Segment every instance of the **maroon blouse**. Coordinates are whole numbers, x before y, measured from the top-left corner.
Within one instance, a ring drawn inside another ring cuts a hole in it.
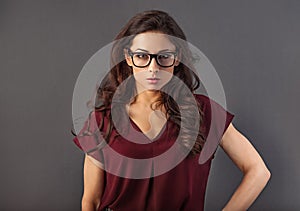
[[[105,186],[99,210],[105,210],[105,208],[109,208],[113,210],[132,211],[132,210],[141,211],[179,210],[200,211],[204,210],[204,204],[207,182],[212,160],[219,142],[223,134],[232,120],[234,116],[217,103],[206,96],[195,93],[195,99],[199,102],[204,114],[204,118],[203,125],[200,126],[206,138],[206,144],[210,145],[215,147],[205,163],[199,165],[199,157],[201,153],[195,156],[187,156],[172,169],[162,174],[156,176],[155,173],[158,169],[160,163],[151,160],[151,158],[160,155],[168,150],[176,141],[178,133],[174,122],[168,120],[158,136],[147,143],[139,144],[128,140],[117,134],[116,129],[112,128],[111,136],[108,145],[100,147],[95,151],[88,153],[102,163],[105,167]],[[99,137],[95,143],[95,136],[81,136],[88,127],[90,131],[96,131],[99,127],[100,119],[104,117],[104,123],[100,128],[104,133],[107,129],[107,120],[111,110],[109,110],[104,114],[101,112],[94,112],[92,116],[96,121],[87,122],[79,134],[73,141],[85,152],[94,147],[99,143]],[[126,175],[126,172],[130,172],[133,166],[129,163],[112,155],[111,148],[118,154],[135,159],[149,159],[150,162],[141,164],[138,168],[146,177],[135,179],[114,175],[116,169]],[[130,123],[135,130],[141,132],[138,126],[130,119]],[[215,121],[211,121],[213,116]]]

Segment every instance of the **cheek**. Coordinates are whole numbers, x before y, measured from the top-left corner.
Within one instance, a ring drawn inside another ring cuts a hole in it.
[[[161,82],[164,84],[168,83],[171,79],[173,76],[173,69],[169,70],[162,71],[161,75],[160,79],[161,77]]]
[[[174,67],[169,67],[171,68],[165,68],[163,71],[173,74],[174,72]]]
[[[145,81],[143,80],[147,77],[147,73],[148,73],[145,69],[141,68],[137,68],[133,67],[132,69],[133,73],[133,77],[134,77],[136,81],[140,82]]]
[[[145,71],[145,69],[141,68],[132,67],[133,74],[139,73],[143,71]]]

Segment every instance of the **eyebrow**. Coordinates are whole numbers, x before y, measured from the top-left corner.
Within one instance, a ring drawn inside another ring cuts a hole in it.
[[[166,52],[172,52],[176,50],[164,49],[162,50],[161,50],[157,53]],[[134,51],[136,51],[138,50],[148,53],[150,52],[144,49],[138,48]]]

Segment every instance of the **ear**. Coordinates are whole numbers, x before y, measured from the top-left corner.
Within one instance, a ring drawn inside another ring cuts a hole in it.
[[[124,49],[124,54],[127,65],[132,67],[133,66],[131,57],[130,56],[128,53],[128,50],[126,49]]]
[[[178,66],[180,63],[181,58],[181,54],[179,51],[178,53],[175,60],[174,66]]]

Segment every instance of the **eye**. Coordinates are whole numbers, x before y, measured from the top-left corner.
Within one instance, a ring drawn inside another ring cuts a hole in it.
[[[144,53],[135,53],[134,56],[135,58],[140,59],[147,59],[148,57],[148,55]]]
[[[163,59],[163,60],[171,58],[173,55],[171,54],[166,53],[164,54],[159,54],[158,57],[159,59]]]

